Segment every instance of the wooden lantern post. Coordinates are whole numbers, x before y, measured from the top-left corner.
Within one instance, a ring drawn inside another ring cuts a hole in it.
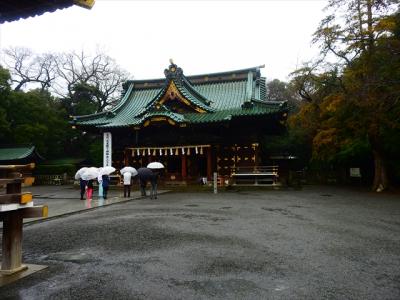
[[[28,268],[22,264],[22,243],[23,219],[26,218],[47,217],[48,213],[48,206],[33,206],[32,197],[32,193],[21,193],[22,178],[6,178],[4,179],[0,179],[0,186],[6,185],[6,194],[0,195],[0,219],[3,223],[2,248],[2,258],[0,275],[10,275]],[[16,166],[13,166],[9,169],[12,170]],[[11,174],[15,176],[17,174]]]

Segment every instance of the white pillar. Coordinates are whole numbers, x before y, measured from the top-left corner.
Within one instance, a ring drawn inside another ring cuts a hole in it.
[[[214,189],[213,187],[214,194],[217,194],[217,189],[218,179],[217,172],[214,172],[213,175],[213,185]]]
[[[112,166],[112,136],[111,132],[104,132],[103,135],[103,166]]]

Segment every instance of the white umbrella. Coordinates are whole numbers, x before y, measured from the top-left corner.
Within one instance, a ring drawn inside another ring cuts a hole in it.
[[[99,169],[99,173],[97,179],[99,182],[102,181],[102,176],[105,175],[109,175],[115,171],[116,170],[115,168],[110,166],[105,166],[107,167],[100,167]]]
[[[147,168],[152,169],[163,169],[164,167],[164,165],[162,163],[158,162],[152,162],[148,164],[147,167]]]
[[[109,175],[114,172],[115,172],[116,169],[115,168],[110,166],[108,166],[100,168],[100,174],[103,175]]]
[[[133,175],[131,176],[136,176],[138,173],[136,169],[132,167],[128,166],[125,167],[120,170],[121,175],[122,174],[123,174],[127,172],[129,172]]]
[[[81,174],[81,178],[84,180],[91,180],[97,178],[99,175],[99,169],[94,167],[90,167],[92,168],[89,168]]]
[[[89,168],[86,167],[82,167],[84,168],[81,168],[77,171],[75,175],[75,179],[78,180],[80,179],[82,174]]]

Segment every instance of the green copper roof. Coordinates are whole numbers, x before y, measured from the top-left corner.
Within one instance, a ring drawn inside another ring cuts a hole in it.
[[[166,79],[127,81],[125,94],[118,105],[110,111],[91,115],[74,117],[73,123],[79,126],[93,126],[99,128],[106,128],[136,126],[141,126],[148,120],[154,117],[164,117],[179,123],[196,124],[214,122],[224,122],[241,116],[259,116],[286,112],[286,102],[274,102],[266,100],[266,89],[265,78],[260,76],[260,68],[253,68],[228,72],[190,76],[183,75],[183,71],[173,63],[165,71]],[[178,112],[168,107],[169,93],[177,93],[182,102],[182,106],[187,106],[188,110]]]
[[[29,147],[22,147],[4,148],[0,148],[0,161],[7,161],[18,160],[26,158],[32,154],[36,148],[33,146]]]

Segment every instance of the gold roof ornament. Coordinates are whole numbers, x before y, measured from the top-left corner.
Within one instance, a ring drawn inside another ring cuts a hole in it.
[[[95,0],[74,0],[74,4],[78,6],[80,6],[87,9],[91,9],[93,6],[95,2]]]

